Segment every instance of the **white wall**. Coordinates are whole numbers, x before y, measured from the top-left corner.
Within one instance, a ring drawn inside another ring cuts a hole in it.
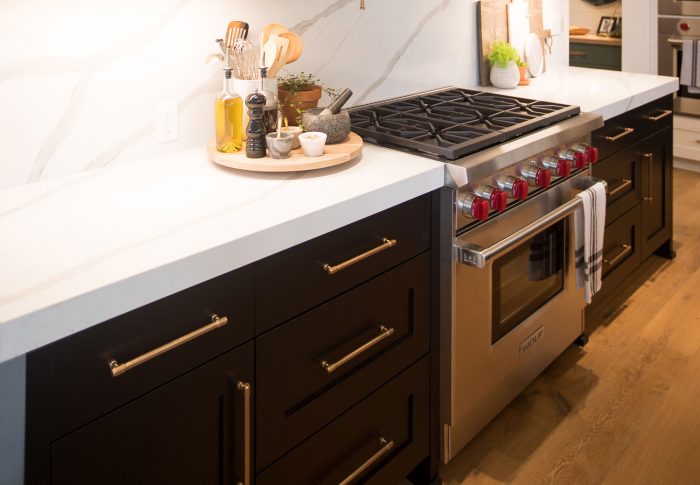
[[[358,0],[3,0],[0,32],[0,189],[12,186],[205,144],[213,133],[212,104],[222,81],[219,67],[203,63],[207,55],[215,51],[214,38],[223,36],[228,20],[241,19],[250,22],[253,40],[262,24],[280,22],[302,36],[306,46],[300,61],[288,67],[318,74],[329,87],[350,87],[355,93],[351,103],[366,102],[450,84],[469,86],[477,84],[476,0],[367,0],[367,10],[360,10]],[[164,102],[178,103],[181,136],[176,143],[155,144],[154,121],[157,107]]]

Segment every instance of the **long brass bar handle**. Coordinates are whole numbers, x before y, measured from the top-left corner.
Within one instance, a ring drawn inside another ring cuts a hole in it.
[[[395,332],[395,328],[388,328],[383,325],[379,325],[380,334],[354,350],[335,362],[331,363],[324,360],[320,362],[321,366],[325,369],[328,374],[332,373],[341,366],[353,359],[390,336]]]
[[[238,485],[251,485],[251,449],[252,445],[251,440],[251,384],[247,382],[239,381],[235,384],[237,389],[243,392],[244,398],[244,478],[243,482],[238,482]]]
[[[635,129],[630,127],[625,127],[627,128],[623,128],[623,131],[617,135],[613,136],[603,136],[606,141],[614,142],[619,140],[635,132]]]
[[[643,157],[647,158],[648,162],[648,195],[645,197],[642,199],[647,202],[651,205],[653,204],[653,199],[652,195],[653,187],[653,153],[642,153]]]
[[[660,114],[656,116],[647,115],[643,116],[644,119],[655,122],[667,117],[673,114],[673,110],[661,110],[661,114]]]
[[[148,352],[141,355],[124,363],[120,364],[114,359],[110,360],[108,364],[113,377],[117,377],[134,368],[160,355],[176,348],[187,342],[197,338],[228,323],[228,319],[226,316],[220,317],[214,313],[211,317],[212,321],[211,323],[176,339]]]
[[[607,196],[609,199],[613,197],[617,194],[625,190],[631,186],[632,184],[632,180],[628,179],[621,179],[621,184],[617,187],[611,191],[607,192]]]
[[[357,468],[339,483],[339,485],[347,485],[349,484],[378,461],[394,447],[394,441],[388,441],[384,438],[380,436],[379,442],[383,447],[379,450]]]
[[[334,274],[376,254],[397,245],[397,240],[393,239],[383,238],[381,245],[345,261],[334,266],[326,263],[321,267],[330,275]]]
[[[619,262],[629,255],[632,251],[632,246],[627,244],[621,244],[622,251],[616,256],[612,260],[603,259],[603,263],[611,267],[615,267]]]

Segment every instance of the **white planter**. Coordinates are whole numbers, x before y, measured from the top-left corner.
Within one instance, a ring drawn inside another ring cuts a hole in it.
[[[520,76],[518,68],[514,61],[509,61],[507,68],[502,68],[495,65],[491,66],[490,75],[490,80],[494,87],[505,89],[513,89],[519,84]]]

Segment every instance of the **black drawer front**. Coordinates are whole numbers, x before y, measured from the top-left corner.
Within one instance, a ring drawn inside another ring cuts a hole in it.
[[[673,106],[672,96],[670,95],[646,104],[631,111],[624,113],[605,122],[605,126],[593,132],[593,144],[599,148],[599,159],[603,159],[662,129],[672,125],[672,112]]]
[[[352,408],[269,467],[257,476],[256,485],[333,484],[339,483],[372,458],[376,458],[358,478],[359,482],[381,485],[397,483],[429,454],[429,357],[425,357]]]
[[[252,338],[253,334],[253,266],[248,266],[172,295],[69,337],[52,345],[54,365],[53,408],[53,422],[52,437],[57,438],[131,400]],[[227,317],[228,323],[189,341],[115,377],[111,373],[109,365],[110,360],[124,363],[211,323],[211,314]]]
[[[393,267],[428,249],[430,224],[430,195],[422,196],[272,256],[255,264],[255,290],[256,334],[269,329],[340,293]],[[334,266],[380,246],[384,238],[396,241],[396,245],[383,250],[334,274],[328,274],[324,269],[324,264]]]
[[[429,351],[429,252],[418,257],[304,314],[256,339],[257,411],[257,469],[263,468],[405,368]],[[330,372],[323,367],[322,360],[330,367],[364,345],[366,349]]]
[[[641,220],[640,207],[638,205],[605,227],[605,232],[603,254],[603,273],[604,287],[609,285],[616,286],[630,272],[640,264],[640,226]]]
[[[170,484],[175,485],[233,483],[244,478],[245,435],[242,430],[245,422],[244,396],[236,386],[237,381],[252,382],[253,344],[248,343],[186,374],[110,413],[51,444],[51,483],[82,485]]]
[[[605,180],[608,184],[607,193],[606,224],[610,223],[639,203],[642,198],[642,187],[641,178],[642,156],[634,146],[613,155],[592,166],[592,176]]]

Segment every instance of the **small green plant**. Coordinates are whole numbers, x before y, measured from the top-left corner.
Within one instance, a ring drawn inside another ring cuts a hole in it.
[[[519,66],[524,65],[524,64],[517,50],[509,43],[500,41],[495,41],[487,58],[488,62],[492,65],[502,68],[506,68],[511,60]]]
[[[302,92],[312,90],[317,87],[327,94],[331,99],[335,99],[340,93],[341,89],[329,88],[325,87],[317,76],[302,71],[298,73],[291,73],[278,76],[277,81],[278,88],[289,93],[289,107],[296,111],[296,123],[301,126],[301,119],[304,110],[295,107],[294,99],[296,98],[296,94]],[[284,106],[282,103],[280,107]]]

